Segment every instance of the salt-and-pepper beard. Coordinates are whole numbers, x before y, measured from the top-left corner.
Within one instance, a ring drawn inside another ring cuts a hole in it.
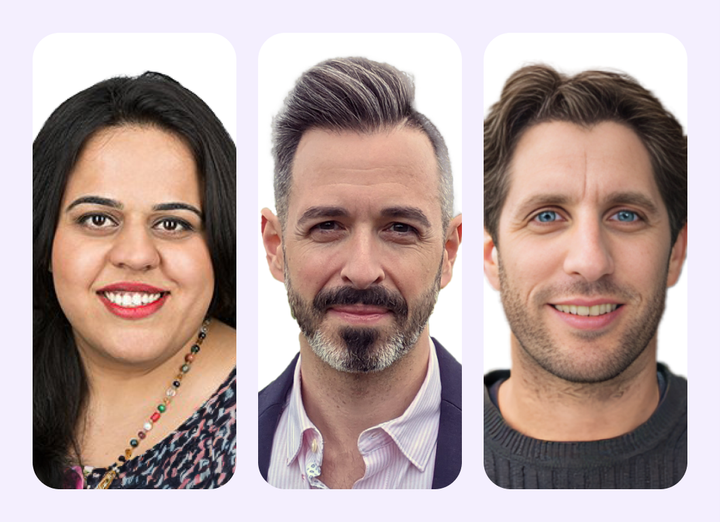
[[[431,287],[416,302],[409,305],[400,293],[381,286],[375,286],[365,289],[358,289],[348,286],[321,290],[310,304],[294,291],[286,264],[283,272],[291,311],[314,353],[323,361],[335,370],[352,373],[365,373],[382,371],[405,356],[416,344],[429,319],[439,294],[442,272],[442,261]],[[323,328],[323,322],[327,311],[331,306],[361,304],[386,308],[394,315],[392,325],[381,327],[361,327],[345,326],[331,332]]]
[[[630,306],[638,306],[639,300],[637,291],[629,287],[617,285],[609,279],[602,279],[594,282],[578,281],[563,287],[547,287],[537,292],[529,303],[525,303],[505,272],[500,258],[499,272],[501,299],[511,330],[525,353],[539,366],[551,374],[569,382],[587,384],[605,382],[619,376],[643,353],[656,333],[665,305],[667,269],[660,276],[652,293],[644,302],[644,309],[630,319],[615,346],[606,346],[601,359],[589,364],[582,351],[583,343],[602,338],[602,333],[580,331],[576,333],[578,347],[570,347],[570,354],[557,348],[551,332],[538,316],[542,307],[556,297],[565,295],[582,296],[589,298],[601,296],[618,296]]]

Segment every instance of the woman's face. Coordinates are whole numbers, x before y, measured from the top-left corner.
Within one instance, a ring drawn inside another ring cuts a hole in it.
[[[150,126],[125,126],[101,130],[89,140],[69,178],[62,202],[52,250],[52,271],[56,293],[62,309],[70,323],[83,356],[129,365],[158,365],[193,340],[212,299],[214,284],[214,275],[203,226],[201,189],[194,157],[183,141],[168,132]]]

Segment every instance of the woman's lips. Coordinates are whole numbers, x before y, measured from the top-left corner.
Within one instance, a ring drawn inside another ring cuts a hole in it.
[[[372,324],[392,315],[388,309],[380,307],[374,307],[363,305],[351,305],[347,306],[339,306],[328,309],[327,314],[332,317],[336,317],[341,320],[348,323],[364,325],[365,324]]]
[[[116,316],[126,319],[141,319],[156,313],[166,302],[171,293],[160,288],[141,283],[117,283],[103,287],[97,291],[98,297],[108,310]]]

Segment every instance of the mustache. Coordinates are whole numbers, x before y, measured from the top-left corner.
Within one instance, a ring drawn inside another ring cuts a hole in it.
[[[341,306],[359,304],[382,307],[387,309],[400,317],[405,317],[408,313],[408,306],[406,301],[399,292],[389,290],[383,287],[372,287],[365,289],[358,289],[347,286],[333,289],[321,290],[315,297],[313,301],[313,306],[315,310],[323,313],[333,306]]]
[[[534,299],[539,302],[547,302],[551,300],[553,296],[562,295],[569,295],[582,296],[590,298],[600,296],[611,296],[627,301],[632,300],[636,295],[634,291],[625,287],[617,285],[612,281],[608,279],[601,279],[593,282],[583,281],[577,281],[571,284],[560,287],[558,286],[546,288],[538,292]]]

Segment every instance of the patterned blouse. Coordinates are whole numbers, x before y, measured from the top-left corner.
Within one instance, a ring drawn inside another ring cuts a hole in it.
[[[118,475],[109,489],[210,489],[219,487],[227,483],[234,473],[236,464],[236,368],[213,395],[189,418],[176,430],[149,450],[125,463],[119,469]],[[86,486],[89,490],[96,488],[108,468],[85,468]]]

